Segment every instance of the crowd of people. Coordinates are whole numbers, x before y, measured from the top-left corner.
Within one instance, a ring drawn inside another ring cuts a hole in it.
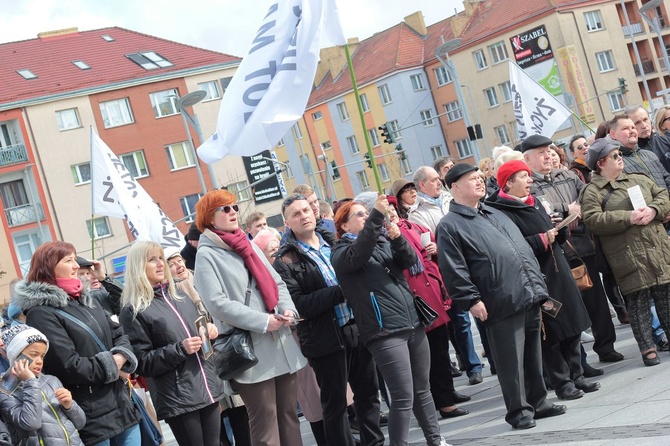
[[[472,398],[455,390],[453,378],[465,372],[472,387],[482,383],[484,365],[474,341],[473,326],[479,331],[484,356],[502,391],[506,422],[516,429],[531,429],[539,419],[564,414],[567,407],[547,400],[549,389],[561,400],[574,400],[601,388],[593,378],[604,372],[587,363],[582,338],[590,328],[594,352],[602,363],[621,361],[612,317],[631,326],[644,366],[660,364],[658,352],[670,349],[666,334],[670,326],[670,134],[670,107],[660,108],[653,120],[642,106],[634,106],[600,126],[594,136],[575,135],[565,149],[542,135],[531,135],[514,148],[498,147],[477,166],[444,158],[417,169],[412,179],[398,178],[386,194],[366,192],[331,204],[320,200],[309,185],[300,185],[283,202],[284,234],[269,226],[265,215],[255,211],[242,222],[236,196],[225,190],[210,191],[197,202],[195,219],[182,250],[136,240],[128,251],[124,284],[106,275],[100,262],[79,257],[73,245],[60,241],[44,243],[35,252],[26,278],[14,281],[2,340],[0,414],[9,434],[0,438],[0,444],[53,445],[141,445],[141,412],[132,397],[133,386],[147,389],[157,419],[166,421],[179,445],[301,446],[298,407],[309,421],[317,446],[407,445],[413,413],[429,446],[448,446],[437,421],[470,414],[461,404]],[[223,381],[212,349],[218,340],[233,330],[248,332],[257,361]],[[574,269],[587,272],[589,281],[575,280]]]

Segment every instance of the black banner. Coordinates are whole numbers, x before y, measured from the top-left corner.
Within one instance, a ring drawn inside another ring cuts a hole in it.
[[[271,174],[272,176],[253,187],[254,200],[257,205],[263,203],[283,198],[281,192],[277,175],[274,175],[275,169],[271,156],[270,151],[267,150],[251,157],[242,156],[247,176],[252,184],[253,183]]]
[[[542,25],[533,29],[510,38],[511,43],[516,63],[522,69],[536,64],[551,58],[553,58],[553,54],[545,27]]]

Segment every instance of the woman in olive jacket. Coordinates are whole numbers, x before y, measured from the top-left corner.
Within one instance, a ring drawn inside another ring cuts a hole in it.
[[[347,202],[339,208],[335,217],[335,223],[339,241],[332,250],[331,261],[339,283],[348,302],[352,306],[361,338],[372,355],[389,389],[392,400],[389,417],[389,434],[391,446],[407,444],[410,418],[412,408],[429,446],[447,445],[441,436],[429,383],[430,352],[425,333],[414,306],[413,296],[401,271],[417,263],[418,256],[393,222],[384,225],[384,217],[389,205],[385,195],[379,195],[369,215],[365,207],[357,202]],[[382,235],[383,225],[390,240]]]

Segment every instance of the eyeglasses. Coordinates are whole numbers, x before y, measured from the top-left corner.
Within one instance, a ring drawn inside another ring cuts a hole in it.
[[[369,216],[369,213],[366,211],[358,211],[348,216],[347,221],[348,221],[355,217],[365,217]]]
[[[669,121],[670,121],[670,117],[664,117],[666,118],[662,119],[661,124],[663,124]]]
[[[585,144],[578,145],[576,149],[579,150],[581,150],[585,148],[587,148],[591,145],[588,143],[583,143]]]
[[[301,194],[295,194],[286,198],[283,203],[281,209],[283,214],[286,208],[292,204],[296,201],[301,200],[307,200],[305,196]]]
[[[622,153],[620,151],[616,151],[610,155],[611,158],[616,161],[617,159],[622,158]]]
[[[235,212],[239,212],[239,207],[236,203],[235,205],[227,205],[216,208],[215,212],[216,211],[221,211],[226,214],[229,214],[233,209]]]

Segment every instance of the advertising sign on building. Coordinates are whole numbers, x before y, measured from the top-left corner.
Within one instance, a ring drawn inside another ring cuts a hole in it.
[[[269,177],[254,187],[253,186],[254,199],[255,203],[259,204],[283,198],[277,175],[274,174],[276,170],[269,149],[256,155],[248,157],[244,156],[242,157],[246,172],[251,184],[263,178]]]
[[[567,89],[573,96],[577,105],[578,113],[583,121],[591,124],[597,120],[591,103],[588,101],[589,97],[585,76],[585,72],[582,70],[577,51],[575,45],[568,45],[557,50],[556,54],[558,63]]]

